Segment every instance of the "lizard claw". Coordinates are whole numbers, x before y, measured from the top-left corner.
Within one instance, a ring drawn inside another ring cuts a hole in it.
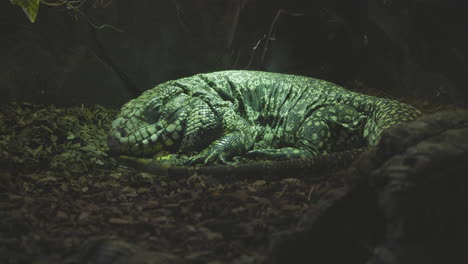
[[[225,158],[223,154],[221,153],[211,153],[205,158],[204,162],[205,166],[207,164],[225,164],[227,163]]]
[[[223,153],[213,152],[208,153],[207,151],[200,153],[190,158],[187,164],[188,165],[192,166],[198,164],[208,165],[215,164],[226,164],[228,163]]]
[[[194,165],[202,163],[204,160],[203,155],[202,157],[199,153],[199,155],[194,156],[190,158],[189,159],[187,163],[188,166],[194,166]]]

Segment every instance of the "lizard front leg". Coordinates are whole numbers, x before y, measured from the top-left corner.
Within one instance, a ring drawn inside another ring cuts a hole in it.
[[[231,106],[223,109],[222,113],[223,135],[214,141],[205,149],[198,154],[191,158],[190,164],[195,164],[199,163],[208,164],[226,164],[232,157],[245,154],[252,146],[254,142],[257,133],[256,132],[254,126],[252,126],[240,116],[233,111]]]

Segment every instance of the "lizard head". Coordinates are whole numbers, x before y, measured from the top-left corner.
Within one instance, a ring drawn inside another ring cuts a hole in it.
[[[185,123],[185,118],[187,114],[187,103],[189,97],[176,88],[171,89],[160,90],[155,88],[146,92],[141,96],[131,101],[122,107],[121,111],[118,116],[112,123],[111,131],[107,143],[112,153],[124,154],[142,156],[149,156],[164,151],[172,152],[178,148]]]

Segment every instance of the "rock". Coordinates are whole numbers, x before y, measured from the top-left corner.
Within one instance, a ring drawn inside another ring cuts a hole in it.
[[[468,113],[460,111],[438,113],[411,123],[406,126],[398,126],[388,132],[379,149],[378,155],[387,155],[395,149],[402,149],[377,169],[369,173],[370,187],[378,193],[378,201],[379,207],[385,218],[386,231],[385,238],[374,251],[374,255],[368,263],[468,263],[468,255],[468,203]]]
[[[280,235],[273,239],[270,252],[265,263],[308,263],[312,261],[319,263],[367,263],[371,264],[384,263],[468,263],[468,195],[468,111],[437,113],[409,123],[397,125],[386,132],[376,150],[364,154],[353,165],[347,173],[347,186],[325,197],[306,214],[296,229]]]
[[[308,211],[299,224],[296,230],[291,231],[280,234],[273,238],[270,253],[265,262],[273,264],[290,263],[300,264],[305,263],[362,263],[373,254],[368,246],[369,243],[376,243],[383,231],[382,219],[378,212],[375,200],[369,190],[358,190],[345,187],[330,193],[323,198],[314,209]]]

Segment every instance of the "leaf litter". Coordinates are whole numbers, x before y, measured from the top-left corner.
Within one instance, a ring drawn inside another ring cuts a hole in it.
[[[117,111],[98,106],[61,108],[50,105],[38,105],[26,103],[9,103],[0,107],[0,220],[0,263],[111,263],[116,254],[125,263],[259,263],[266,252],[273,234],[293,228],[304,212],[322,196],[332,189],[343,185],[341,179],[334,177],[311,183],[286,174],[283,180],[242,180],[224,183],[205,175],[195,174],[183,179],[176,179],[139,171],[122,163],[118,159],[107,154],[106,137]]]

